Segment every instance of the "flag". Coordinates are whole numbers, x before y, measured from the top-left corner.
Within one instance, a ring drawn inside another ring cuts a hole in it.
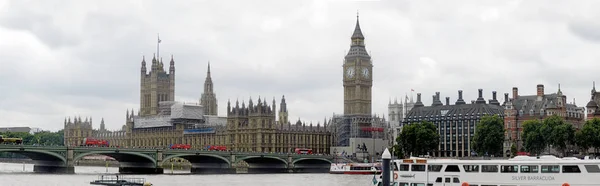
[[[162,40],[159,38],[158,39],[158,43],[161,43]]]

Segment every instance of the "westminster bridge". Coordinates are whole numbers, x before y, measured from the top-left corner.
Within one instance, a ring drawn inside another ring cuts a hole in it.
[[[113,158],[119,162],[119,172],[123,174],[163,174],[163,166],[168,167],[169,161],[173,158],[182,158],[187,160],[192,164],[191,173],[201,174],[206,173],[315,173],[328,172],[331,164],[335,157],[330,155],[312,155],[268,153],[230,152],[222,151],[190,150],[160,149],[126,148],[94,147],[37,146],[8,145],[0,145],[0,152],[7,152],[19,154],[28,157],[34,161],[34,172],[39,173],[74,173],[74,163],[86,156],[95,154],[108,156]]]

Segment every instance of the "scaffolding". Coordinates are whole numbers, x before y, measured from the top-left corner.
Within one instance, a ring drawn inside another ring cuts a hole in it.
[[[334,146],[350,146],[350,138],[367,138],[382,139],[386,139],[386,132],[377,132],[362,130],[365,128],[382,128],[387,131],[386,123],[385,120],[376,116],[366,115],[334,115],[332,118],[330,127],[334,133]]]

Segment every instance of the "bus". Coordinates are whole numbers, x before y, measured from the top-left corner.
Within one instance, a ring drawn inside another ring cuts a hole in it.
[[[1,135],[0,136],[0,143],[3,144],[22,144],[23,140],[22,138],[11,138],[5,137]]]
[[[313,154],[312,149],[304,148],[296,148],[295,151],[296,154]]]

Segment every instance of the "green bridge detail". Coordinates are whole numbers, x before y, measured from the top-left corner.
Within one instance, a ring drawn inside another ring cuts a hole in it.
[[[35,161],[34,172],[43,173],[74,173],[74,163],[86,156],[96,154],[110,156],[119,162],[119,172],[123,174],[162,174],[164,169],[171,167],[169,161],[173,158],[182,158],[188,160],[191,164],[191,173],[203,174],[236,173],[317,173],[328,172],[331,164],[334,160],[335,156],[319,155],[311,155],[267,153],[227,152],[219,151],[185,150],[157,149],[88,147],[38,146],[0,145],[0,152],[9,152],[23,155]]]

